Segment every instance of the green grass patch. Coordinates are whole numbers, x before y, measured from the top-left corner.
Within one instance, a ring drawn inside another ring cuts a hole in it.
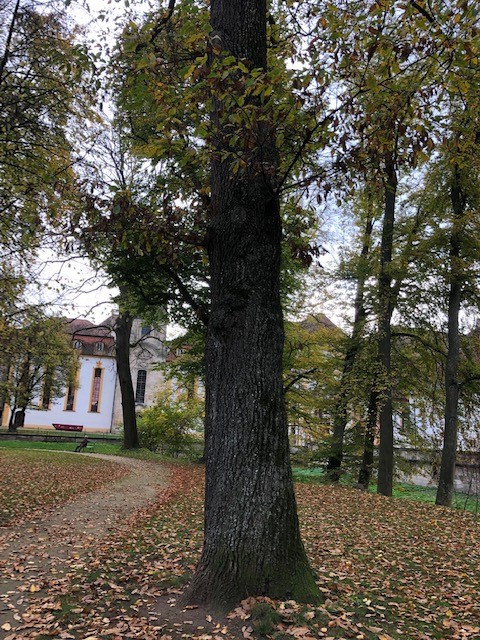
[[[116,455],[148,461],[176,463],[185,464],[186,457],[172,458],[164,454],[156,453],[144,448],[128,450],[122,448],[121,444],[94,442],[94,453],[109,455]],[[45,442],[37,441],[11,440],[0,440],[0,450],[33,450],[74,452],[81,439],[76,442]],[[88,436],[91,445],[93,439]]]
[[[21,440],[0,440],[0,449],[13,450],[44,450],[73,452],[81,439],[76,442],[45,442]],[[95,442],[94,452],[111,455],[116,455],[120,453],[121,449],[121,445],[99,442]],[[93,444],[93,439],[89,439],[91,444]]]
[[[412,500],[434,504],[436,496],[436,488],[420,486],[406,483],[396,483],[393,488],[393,497],[404,500]],[[330,480],[322,468],[318,467],[293,467],[294,481],[299,482],[318,484],[329,484]],[[476,514],[480,513],[480,496],[470,496],[460,492],[456,492],[453,497],[452,504],[452,508],[466,511]],[[347,486],[354,486],[355,480],[351,474],[343,473],[339,484]],[[376,484],[371,484],[369,489],[372,493],[376,491]]]

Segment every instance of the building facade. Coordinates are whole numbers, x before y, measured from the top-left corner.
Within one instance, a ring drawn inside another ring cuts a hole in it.
[[[67,385],[62,397],[53,398],[46,405],[41,396],[32,401],[25,414],[24,429],[54,429],[54,424],[73,426],[82,426],[84,431],[101,433],[114,431],[122,426],[122,413],[121,396],[115,358],[115,334],[113,329],[116,316],[112,315],[97,326],[87,320],[66,320],[66,330],[71,336],[74,348],[78,351],[79,363],[76,380]],[[131,345],[131,371],[137,406],[140,409],[151,406],[164,383],[163,373],[156,367],[165,361],[166,353],[165,341],[166,333],[164,326],[159,330],[143,325],[140,320],[135,319],[132,326]],[[2,415],[2,426],[7,427],[10,417],[10,411],[7,406]]]

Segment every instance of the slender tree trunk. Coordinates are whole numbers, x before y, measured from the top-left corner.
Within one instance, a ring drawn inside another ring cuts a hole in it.
[[[364,441],[364,450],[358,478],[358,486],[364,490],[368,490],[370,484],[374,462],[374,441],[377,424],[378,408],[378,392],[372,388],[370,395],[367,416],[367,420]]]
[[[1,382],[5,385],[5,389],[0,395],[0,429],[3,424],[3,418],[8,398],[8,394],[6,390],[8,385],[9,365],[5,368],[7,373],[6,373],[3,381]]]
[[[340,393],[336,403],[330,454],[327,465],[327,471],[332,481],[337,482],[340,477],[340,470],[343,459],[343,452],[344,438],[348,417],[347,409],[348,405],[349,391],[348,387],[350,374],[354,366],[360,343],[366,315],[364,304],[364,297],[366,277],[366,263],[369,251],[374,220],[368,219],[366,223],[361,254],[354,307],[355,311],[352,333],[344,360],[340,386]]]
[[[397,178],[394,159],[392,154],[387,154],[386,158],[384,219],[382,232],[380,273],[378,287],[379,292],[378,353],[378,359],[381,366],[382,386],[382,394],[380,412],[380,436],[378,482],[377,487],[378,493],[387,496],[392,496],[393,480],[393,420],[391,370],[391,319],[393,310],[392,291],[392,277],[390,269],[392,258]]]
[[[459,316],[462,294],[462,279],[460,270],[462,221],[465,208],[465,201],[460,184],[459,170],[456,166],[451,193],[451,198],[454,217],[450,241],[450,285],[448,303],[448,347],[445,376],[445,414],[444,437],[438,487],[436,497],[436,505],[451,506],[453,492],[456,460],[458,421],[458,400],[459,394],[458,369],[460,354]]]
[[[139,447],[135,407],[135,396],[132,382],[130,364],[130,339],[133,320],[128,312],[121,312],[116,321],[114,328],[116,339],[116,346],[115,350],[117,369],[121,394],[124,435],[124,449],[131,449]]]
[[[15,421],[15,430],[19,428],[25,427],[24,426],[25,422],[26,408],[24,405],[20,410],[16,412]]]
[[[8,62],[9,58],[11,54],[10,48],[12,40],[14,33],[15,25],[19,14],[20,8],[20,0],[17,0],[14,7],[5,43],[5,47],[2,56],[0,60],[0,88],[3,81],[5,68]]]
[[[25,415],[25,411],[29,401],[31,392],[29,379],[31,359],[30,361],[30,355],[28,355],[22,365],[21,372],[17,387],[15,393],[15,405],[11,412],[9,423],[9,431],[15,432],[19,426],[22,427],[24,423]],[[17,417],[17,409],[21,408],[21,415]],[[28,340],[29,344],[31,343],[31,339]]]
[[[313,602],[319,599],[319,593],[301,541],[291,471],[282,375],[283,322],[279,291],[281,224],[279,199],[275,191],[278,157],[271,128],[267,123],[255,120],[253,128],[242,132],[242,153],[250,153],[246,169],[234,174],[230,160],[214,154],[211,167],[212,217],[208,237],[211,284],[211,304],[206,345],[206,480],[204,545],[200,561],[184,601],[226,607],[251,594]],[[254,68],[266,68],[266,0],[214,0],[211,4],[211,26],[217,45]],[[227,128],[222,128],[218,103],[213,119],[217,126],[219,151],[226,149]],[[253,139],[255,151],[247,151]]]
[[[8,431],[11,432],[15,432],[16,430],[15,417],[16,409],[16,405],[13,405],[10,410],[10,414],[8,426]]]

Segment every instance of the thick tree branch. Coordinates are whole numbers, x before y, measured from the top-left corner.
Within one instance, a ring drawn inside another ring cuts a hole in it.
[[[318,367],[315,367],[311,369],[303,372],[294,377],[283,389],[285,395],[288,392],[291,387],[299,381],[303,379],[307,379],[309,375],[313,374],[317,371]]]
[[[13,13],[5,45],[4,53],[0,62],[0,87],[2,79],[4,70],[9,58],[10,54],[10,46],[13,35],[15,24],[18,16],[20,5],[20,0],[17,0]]]
[[[392,337],[409,337],[416,340],[422,344],[427,348],[439,354],[443,357],[446,358],[447,353],[440,348],[432,344],[432,343],[418,335],[413,332],[405,331],[392,331]]]
[[[435,24],[435,19],[424,7],[414,0],[410,1],[411,6],[423,16],[425,17],[430,24]]]

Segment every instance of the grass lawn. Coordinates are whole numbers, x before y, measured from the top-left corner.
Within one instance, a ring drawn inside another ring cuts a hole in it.
[[[0,440],[0,451],[5,450],[47,450],[73,452],[80,441],[76,442],[45,442],[17,440]],[[171,460],[163,454],[156,453],[144,448],[132,450],[126,450],[119,444],[95,442],[94,451],[96,453],[108,455],[119,455],[144,460],[158,461]],[[94,440],[89,438],[90,444],[94,444]]]
[[[125,470],[116,464],[82,456],[63,455],[39,450],[31,451],[10,449],[0,449],[0,467],[2,471],[0,478],[0,526],[4,527],[20,523],[42,515],[55,505],[63,503],[77,494],[87,492],[96,488],[100,485],[124,475]]]
[[[187,465],[171,470],[171,486],[150,509],[112,533],[110,538],[81,561],[76,560],[72,582],[63,591],[61,606],[53,598],[38,603],[31,613],[40,615],[47,606],[51,606],[55,619],[43,622],[43,636],[108,638],[117,637],[214,639],[219,638],[323,639],[336,640],[462,640],[480,638],[479,576],[480,572],[480,522],[472,515],[419,502],[393,500],[347,487],[302,483],[296,485],[300,522],[307,551],[325,601],[321,606],[300,605],[293,602],[265,601],[279,614],[270,617],[274,624],[261,634],[255,632],[251,608],[255,601],[246,601],[215,630],[216,617],[204,616],[201,630],[189,625],[190,611],[185,611],[173,634],[164,620],[172,603],[191,574],[199,555],[202,539],[203,472],[198,466]],[[230,635],[231,626],[239,617],[247,635]],[[166,615],[159,605],[161,594],[166,595]]]
[[[78,443],[67,442],[67,443],[14,440],[0,440],[0,450],[38,450],[73,451]],[[145,460],[160,461],[167,459],[164,455],[154,453],[146,449],[142,449],[131,451],[124,450],[119,444],[96,442],[94,449],[95,453],[111,455],[121,455]],[[397,483],[394,487],[394,497],[409,500],[415,500],[423,502],[435,503],[436,489],[403,483]],[[324,484],[328,481],[322,469],[318,467],[293,467],[295,481],[305,483]],[[452,506],[457,509],[469,511],[476,514],[480,512],[480,499],[476,496],[468,496],[462,493],[455,493]],[[346,473],[341,480],[342,484],[351,485],[353,480]],[[376,486],[371,484],[370,491],[375,492]]]
[[[404,483],[395,483],[393,490],[393,496],[397,498],[431,503],[435,504],[436,489],[432,487],[426,487]],[[293,467],[294,479],[298,482],[303,482],[317,484],[324,484],[328,483],[326,475],[320,467]],[[465,510],[476,514],[480,513],[480,496],[468,496],[457,491],[453,496],[452,507],[456,509]],[[344,485],[349,486],[353,484],[352,478],[345,474],[340,482]],[[376,487],[373,483],[370,487],[371,492],[376,492]]]
[[[0,450],[43,450],[66,451],[74,451],[81,440],[80,438],[77,442],[45,442],[22,440],[15,440],[0,440]],[[91,444],[95,443],[94,452],[111,455],[116,455],[120,453],[121,449],[121,445],[99,442],[95,442],[94,440],[90,440]]]

